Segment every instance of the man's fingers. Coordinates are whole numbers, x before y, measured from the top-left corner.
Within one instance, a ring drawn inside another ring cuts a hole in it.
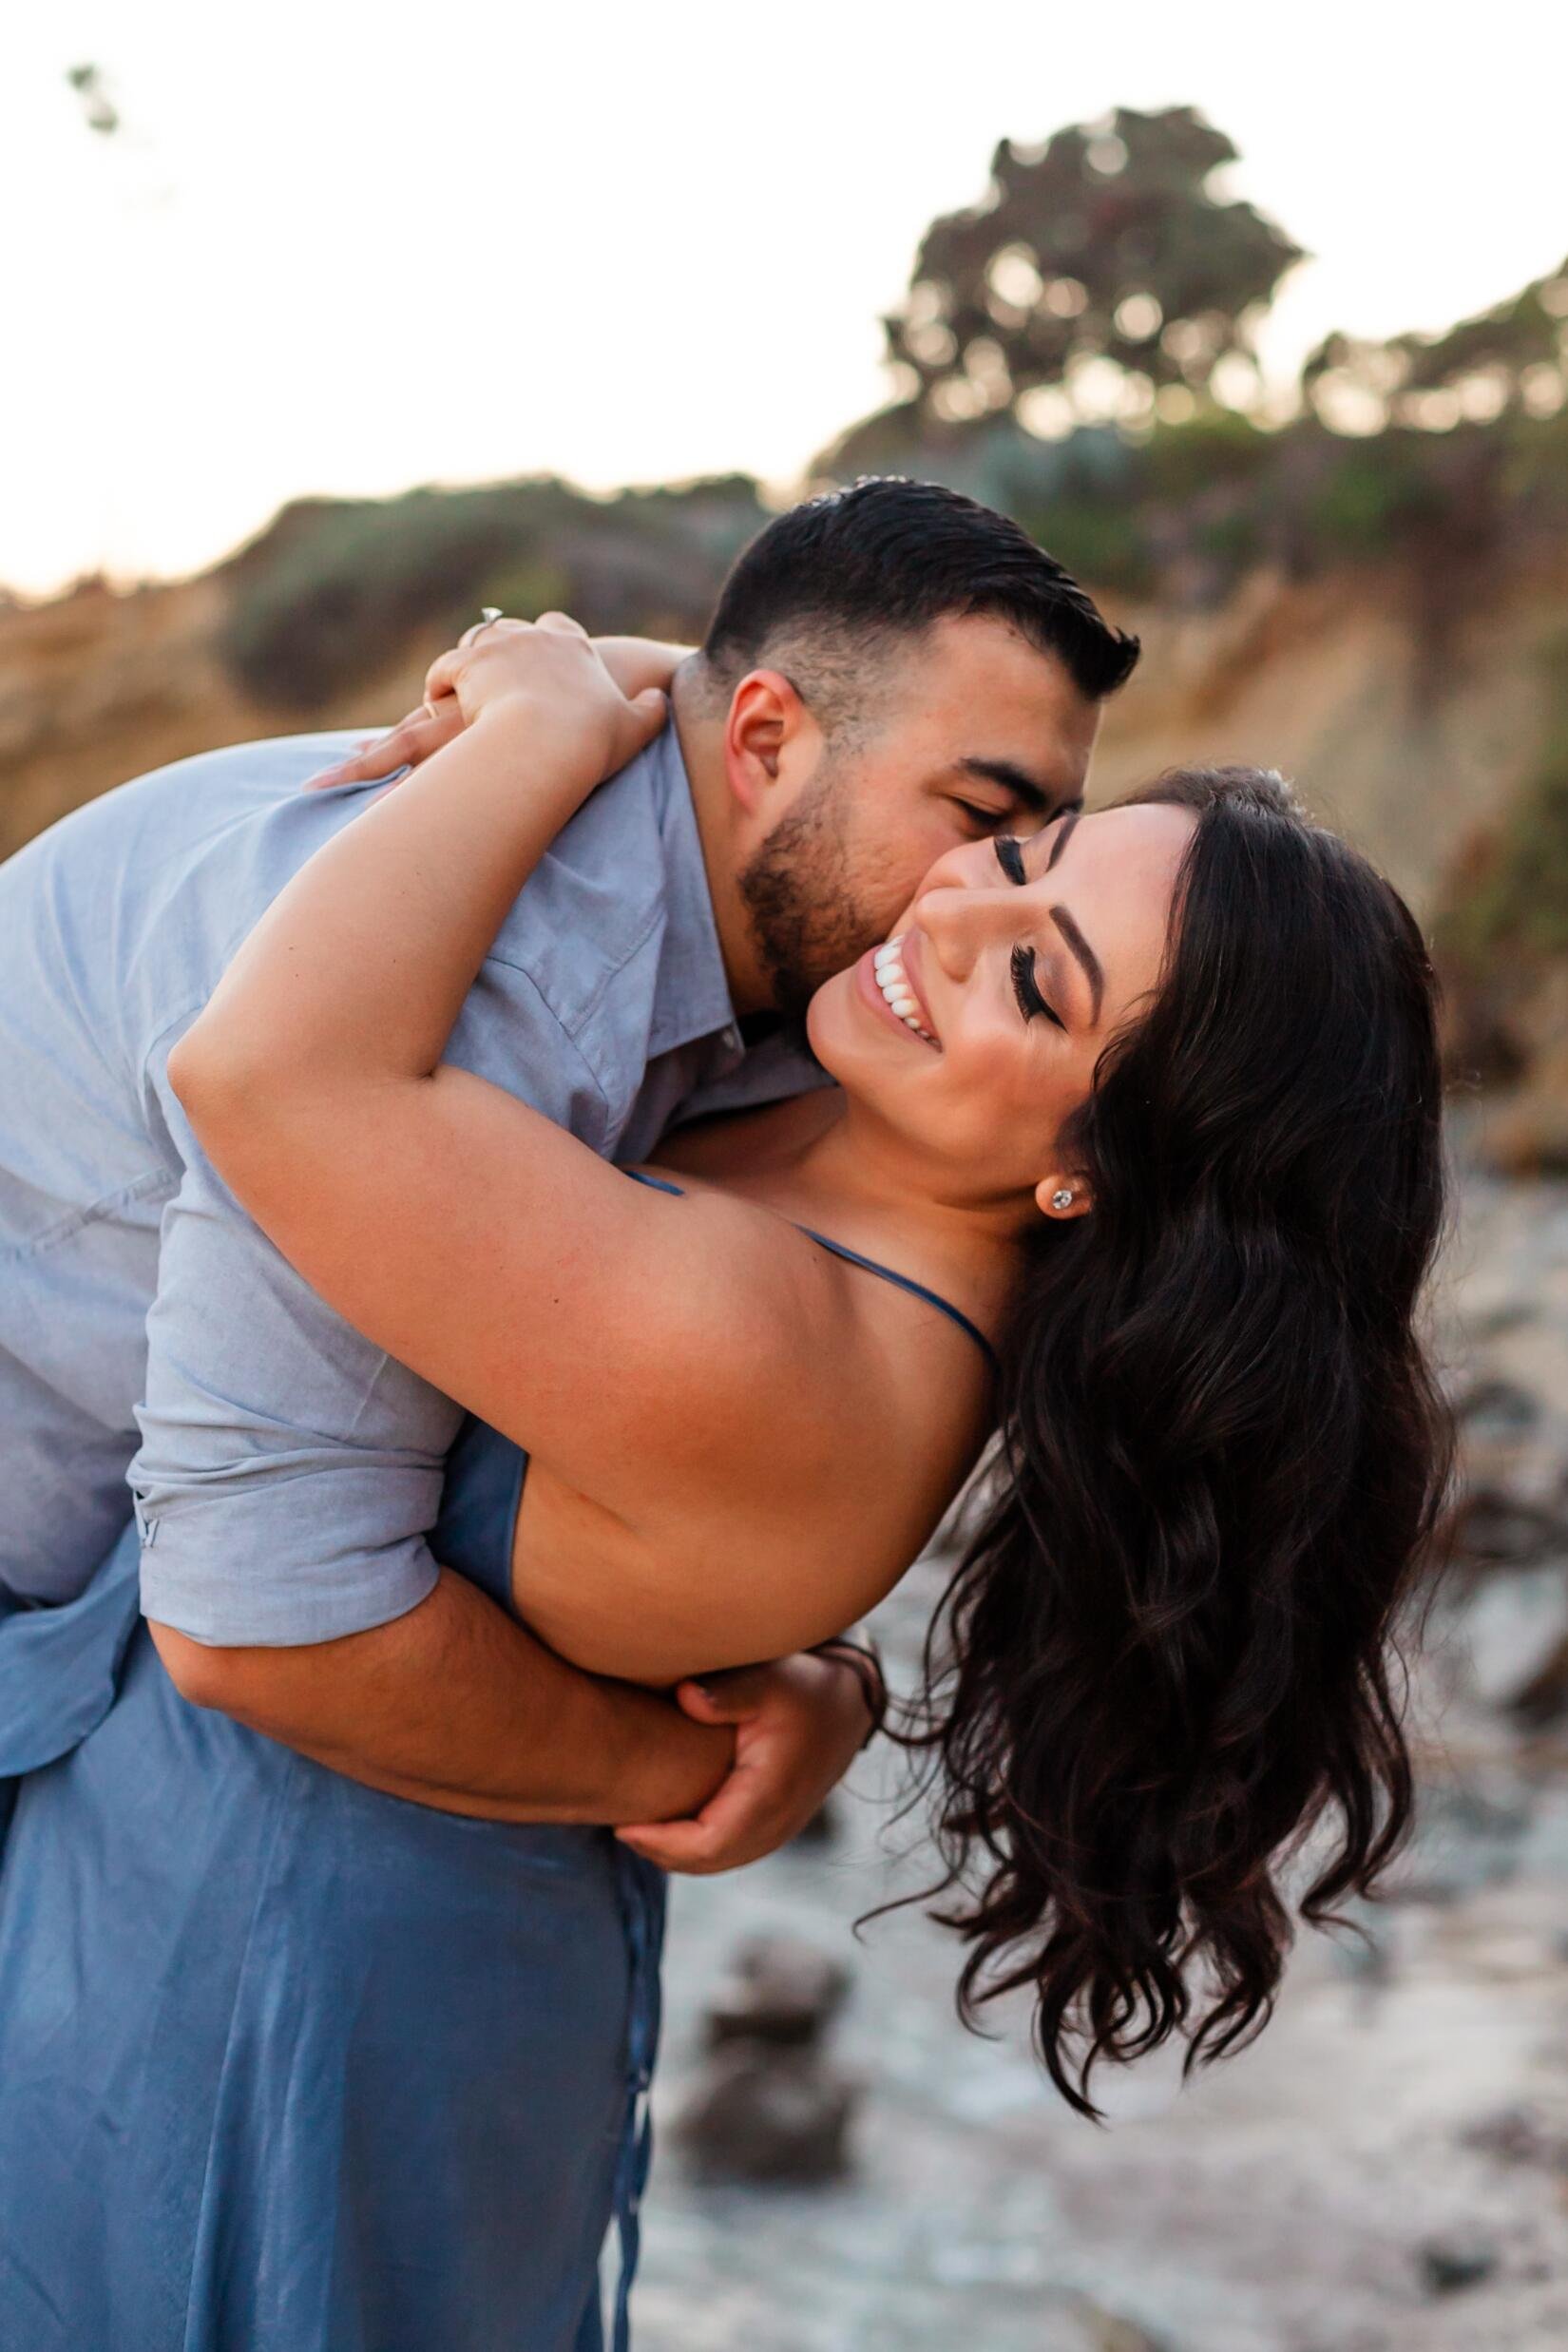
[[[725,1867],[724,1860],[713,1837],[698,1822],[649,1826],[616,1831],[618,1840],[662,1869],[688,1874],[702,1874]]]
[[[755,1669],[742,1668],[707,1676],[702,1681],[689,1680],[679,1683],[675,1693],[679,1708],[692,1719],[711,1725],[731,1724],[749,1719],[761,1710],[765,1694],[763,1678]]]
[[[733,1771],[702,1810],[692,1820],[630,1826],[615,1834],[663,1867],[687,1872],[717,1871],[738,1866],[767,1851],[779,1841],[772,1832],[774,1817],[768,1779],[756,1769],[741,1765]]]

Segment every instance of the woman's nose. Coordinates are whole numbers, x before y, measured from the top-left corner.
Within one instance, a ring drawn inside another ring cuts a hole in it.
[[[1009,906],[1009,885],[996,889],[979,883],[966,885],[944,882],[925,889],[915,903],[910,921],[921,929],[946,976],[954,981],[965,981],[984,948],[1016,926],[1016,908]]]

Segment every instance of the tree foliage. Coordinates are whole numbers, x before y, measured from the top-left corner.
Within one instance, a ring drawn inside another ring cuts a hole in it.
[[[596,500],[549,476],[456,490],[419,488],[392,500],[307,500],[289,507],[227,565],[227,613],[219,646],[225,663],[250,695],[279,707],[316,711],[424,641],[432,656],[490,603],[524,618],[563,605],[598,632],[644,630],[675,640],[698,634],[728,562],[766,518],[753,481],[736,476]]]
[[[1301,250],[1248,202],[1225,197],[1215,177],[1237,157],[1232,142],[1189,106],[1147,114],[1120,107],[1101,123],[1064,127],[1034,152],[1004,140],[994,153],[990,190],[977,206],[935,220],[921,243],[907,297],[885,322],[889,358],[923,411],[947,421],[971,420],[1059,387],[1080,408],[1088,373],[1100,362],[1119,373],[1124,414],[1149,408],[1160,387],[1206,393],[1224,366],[1252,368],[1252,326]]]
[[[1444,431],[1463,421],[1486,425],[1504,415],[1552,416],[1568,402],[1568,262],[1567,258],[1557,271],[1531,282],[1518,294],[1437,335],[1402,335],[1383,343],[1332,334],[1310,355],[1303,372],[1303,392],[1321,420],[1334,430],[1373,434],[1391,425]]]
[[[97,64],[85,63],[67,69],[66,79],[81,102],[86,126],[100,136],[111,137],[122,128],[122,119],[109,92],[103,70]]]

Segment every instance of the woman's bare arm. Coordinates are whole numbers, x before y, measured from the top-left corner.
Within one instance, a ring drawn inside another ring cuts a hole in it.
[[[257,1221],[317,1291],[377,1344],[526,1447],[610,1518],[633,1523],[660,1497],[692,1505],[743,1478],[755,1510],[777,1518],[799,1497],[783,1424],[790,1398],[758,1380],[758,1348],[777,1350],[800,1294],[784,1248],[755,1249],[755,1211],[710,1195],[697,1207],[636,1186],[525,1103],[440,1060],[451,1026],[507,911],[544,849],[604,771],[620,766],[652,727],[606,680],[584,639],[544,629],[479,640],[455,671],[475,707],[466,731],[315,856],[274,903],[170,1061],[170,1078],[215,1165]],[[731,1552],[721,1638],[702,1664],[776,1654],[782,1648],[777,1582],[748,1578]],[[861,1603],[835,1586],[843,1529],[813,1526],[818,1576],[807,1639],[836,1629]]]

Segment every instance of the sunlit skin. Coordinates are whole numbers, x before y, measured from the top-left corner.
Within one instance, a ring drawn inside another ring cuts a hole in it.
[[[1056,660],[989,621],[944,623],[888,664],[883,703],[828,730],[783,671],[755,672],[725,696],[673,649],[640,647],[621,679],[560,618],[533,629],[496,629],[432,670],[411,743],[367,753],[368,782],[412,759],[410,777],[328,843],[274,907],[170,1062],[170,1080],[244,1204],[327,1300],[405,1363],[529,1449],[514,1558],[520,1609],[559,1655],[527,1641],[531,1691],[565,1658],[604,1675],[681,1689],[688,1715],[653,1741],[570,1676],[581,1743],[602,1750],[613,1797],[555,1792],[564,1818],[618,1819],[645,1853],[673,1867],[718,1867],[767,1848],[842,1769],[845,1711],[834,1691],[743,1726],[736,1771],[725,1705],[682,1678],[792,1652],[855,1620],[917,1553],[984,1444],[992,1405],[983,1353],[933,1309],[827,1254],[791,1226],[804,1221],[944,1291],[987,1330],[998,1327],[1017,1242],[1067,1096],[1093,1077],[1084,1013],[1061,991],[1065,1033],[995,1035],[999,927],[1043,927],[1043,964],[1068,890],[1066,851],[1042,915],[999,863],[993,830],[1027,833],[1080,796],[1099,717]],[[736,1008],[771,1001],[740,877],[794,812],[831,805],[813,889],[854,926],[812,1015],[820,1048],[850,1086],[679,1136],[667,1157],[690,1175],[683,1201],[636,1186],[525,1104],[447,1063],[444,1043],[507,909],[574,810],[665,720],[660,686],[672,696]],[[212,1654],[154,1629],[181,1688],[375,1786],[434,1804],[484,1788],[514,1736],[520,1658],[452,1631],[447,1574],[405,1643],[395,1628],[293,1653]],[[854,996],[854,960],[893,929],[910,901],[911,947],[941,1054]],[[1107,969],[1102,1031],[1154,976],[1172,861],[1129,866],[1157,884],[1141,933],[1115,909],[1094,944]],[[458,1681],[466,1692],[460,1741],[424,1694]],[[1050,1091],[996,1149],[1037,1067]],[[952,1117],[943,1107],[962,1058],[979,1099]],[[920,1190],[921,1138],[940,1127],[945,1146]],[[1003,847],[1012,869],[1050,848]],[[848,1736],[865,1728],[856,1683]],[[802,1673],[852,1678],[808,1659]]]
[[[769,1009],[775,992],[742,889],[742,876],[771,846],[780,852],[805,922],[804,974],[812,986],[826,981],[888,934],[938,859],[1002,830],[1026,836],[1081,802],[1101,710],[1079,691],[1062,663],[993,617],[948,618],[899,644],[851,659],[834,687],[841,709],[825,715],[813,704],[810,658],[796,663],[787,643],[731,685],[721,685],[694,651],[636,639],[597,640],[599,653],[626,694],[669,685],[673,720],[689,777],[732,1001],[741,1015]],[[374,781],[404,763],[420,764],[456,740],[464,723],[456,697],[446,693],[315,779],[317,785]]]
[[[1187,810],[1154,804],[1065,815],[1033,837],[986,839],[951,851],[935,864],[891,929],[927,1042],[890,1008],[875,979],[876,948],[823,985],[811,1004],[807,1027],[816,1054],[841,1087],[673,1139],[661,1156],[673,1165],[833,1232],[918,1273],[988,1321],[1007,1297],[1018,1239],[1042,1214],[1056,1220],[1091,1213],[1091,1190],[1061,1141],[1063,1126],[1089,1095],[1100,1052],[1149,1003],[1163,970],[1181,867],[1196,821]]]
[[[791,869],[816,915],[811,928],[810,978],[820,983],[887,933],[938,861],[1002,828],[1026,834],[1080,801],[1099,724],[1100,707],[1082,697],[1060,661],[993,618],[942,621],[879,666],[867,710],[842,736],[828,733],[781,665],[750,672],[715,709],[695,663],[676,678],[674,716],[692,783],[733,1000],[742,1013],[768,1006],[772,994],[738,879],[774,832],[827,788],[823,824],[791,842]]]
[[[755,1347],[776,1377],[764,1386],[770,1437],[782,1456],[793,1443],[813,1462],[811,1496],[798,1523],[837,1530],[836,1566],[860,1611],[881,1597],[966,1471],[985,1430],[985,1386],[973,1347],[898,1294],[823,1259],[774,1222],[780,1217],[816,1229],[933,1287],[987,1329],[998,1329],[1014,1288],[1020,1238],[1029,1228],[1093,1213],[1089,1187],[1061,1147],[1061,1128],[1090,1093],[1100,1053],[1157,988],[1194,816],[1182,810],[1148,805],[1061,819],[1029,843],[984,841],[948,852],[927,876],[901,927],[930,1044],[891,1013],[872,983],[870,955],[823,985],[810,1010],[812,1042],[842,1086],[675,1136],[659,1156],[691,1188],[685,1207],[711,1227],[702,1278],[729,1321],[755,1312]],[[545,1470],[531,1473],[518,1529],[518,1576],[534,1621],[557,1648],[580,1643],[593,1591],[617,1612],[615,1641],[632,1572],[621,1564],[605,1575],[602,1538],[583,1546],[579,1506]],[[740,1554],[755,1568],[765,1557],[755,1432],[736,1447],[733,1466],[749,1505]],[[641,1591],[642,1625],[671,1617],[670,1585],[662,1569]],[[691,1585],[698,1510],[689,1497],[681,1507],[683,1591]],[[760,1223],[732,1220],[736,1201],[770,1213]],[[870,1462],[877,1463],[878,1508],[865,1502]],[[824,1425],[840,1433],[824,1451]]]
[[[1179,869],[1195,824],[1189,811],[1154,804],[1064,816],[1032,839],[974,842],[937,862],[894,928],[906,979],[930,1043],[891,1011],[874,978],[874,950],[825,985],[812,1004],[808,1028],[815,1053],[845,1087],[845,1136],[880,1164],[903,1170],[920,1192],[959,1208],[1033,1204],[1052,1214],[1051,1195],[1071,1187],[1075,1215],[1092,1206],[1079,1173],[1062,1164],[1059,1133],[1088,1094],[1100,1052],[1149,1000],[1160,978]]]
[[[932,1307],[822,1252],[804,1225],[941,1293],[986,1333],[1000,1330],[1016,1283],[1020,1238],[1046,1217],[1093,1214],[1061,1131],[1091,1088],[1100,1053],[1157,988],[1193,816],[1157,805],[1062,817],[1033,837],[951,841],[871,934],[897,933],[927,1042],[888,1011],[866,954],[826,979],[809,1007],[814,1050],[841,1085],[666,1138],[658,1164],[679,1174],[683,1198],[636,1186],[548,1119],[444,1060],[445,1042],[499,924],[535,863],[600,777],[625,762],[659,714],[632,711],[582,636],[563,620],[443,660],[467,697],[468,730],[319,851],[274,904],[171,1061],[172,1081],[223,1176],[308,1281],[379,1345],[530,1452],[513,1563],[529,1623],[557,1652],[594,1672],[656,1682],[797,1648],[849,1623],[883,1596],[927,1539],[984,1444],[994,1405],[984,1352]],[[966,648],[954,642],[955,671],[912,719],[927,759],[912,786],[886,769],[886,796],[947,800],[959,745],[996,742],[958,691]],[[763,796],[813,766],[805,719],[762,680],[753,722],[713,714],[727,754],[756,763]],[[1029,655],[1008,726],[1042,688]],[[1023,655],[1004,631],[997,670]]]

